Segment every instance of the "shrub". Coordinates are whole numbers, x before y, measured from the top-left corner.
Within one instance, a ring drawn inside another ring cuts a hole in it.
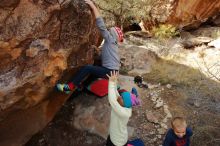
[[[177,27],[172,26],[174,25],[168,24],[160,24],[159,27],[153,27],[152,32],[154,36],[160,39],[167,38],[171,38],[179,34],[179,33],[176,28]]]
[[[220,37],[220,30],[215,30],[217,31],[213,31],[211,35],[212,38],[216,39]]]

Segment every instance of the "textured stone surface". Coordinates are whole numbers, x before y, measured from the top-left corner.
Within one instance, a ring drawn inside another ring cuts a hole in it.
[[[172,14],[169,18],[168,21],[169,23],[173,23],[178,25],[195,27],[199,26],[201,23],[207,21],[207,19],[216,15],[219,14],[220,10],[220,1],[218,0],[211,0],[213,1],[205,0],[193,0],[187,3],[186,2],[185,0],[180,0],[176,1],[174,9]]]
[[[126,73],[133,74],[141,75],[146,73],[150,71],[152,65],[156,62],[157,58],[156,54],[154,52],[147,50],[145,46],[140,47],[133,45],[122,45],[120,46],[121,62],[121,71]]]
[[[72,125],[77,129],[81,131],[88,131],[91,133],[98,135],[106,140],[109,133],[109,128],[111,111],[111,107],[108,101],[108,97],[107,96],[100,98],[95,97],[90,95],[84,95],[83,97],[77,98],[74,101],[75,106],[73,115],[74,119],[71,124]],[[140,94],[139,90],[140,91],[133,82],[133,77],[126,76],[120,75],[119,77],[118,84],[120,85],[121,89],[125,89],[129,91],[133,88],[131,87],[136,87],[138,91]],[[130,125],[128,124],[129,137],[135,136],[134,125]]]
[[[110,118],[109,114],[110,115],[111,108],[109,104],[108,105],[108,101],[107,97],[104,97],[100,99],[96,99],[93,97],[88,96],[85,98],[82,97],[82,98],[75,100],[75,101],[77,104],[75,108],[74,115],[75,119],[73,123],[74,127],[82,131],[88,131],[92,133],[96,134],[106,139],[107,139],[109,127]]]
[[[150,10],[150,15],[152,19],[152,21],[146,21],[145,24],[146,29],[150,29],[153,26],[159,23],[167,23],[172,24],[180,28],[184,27],[189,28],[197,28],[201,23],[207,21],[209,17],[210,18],[215,17],[213,16],[219,15],[220,9],[220,1],[218,0],[211,0],[213,1],[207,0],[192,0],[189,2],[185,0],[158,0],[153,3],[151,11]]]
[[[163,60],[167,63],[160,63],[159,58],[151,69],[151,73],[144,76],[144,81],[148,83],[149,89],[137,88],[139,95],[142,100],[140,107],[134,107],[132,111],[132,116],[129,121],[129,127],[134,127],[134,132],[131,138],[141,138],[147,146],[158,146],[162,144],[167,128],[170,128],[170,121],[172,117],[182,116],[187,118],[187,122],[191,128],[192,127],[195,134],[191,140],[192,146],[204,146],[211,145],[215,146],[220,145],[219,136],[220,138],[220,114],[219,85],[205,76],[200,72],[195,72],[193,65],[195,58],[198,59],[196,63],[202,63],[199,58],[200,51],[204,52],[204,59],[207,61],[218,61],[220,57],[217,54],[219,50],[205,45],[205,50],[199,46],[195,46],[195,50],[189,50],[181,48],[175,49],[176,53],[170,50],[169,54],[173,55],[172,61],[180,63],[173,63],[167,62],[168,57]],[[110,107],[104,108],[107,103],[106,97],[99,99],[84,94],[73,98],[74,102],[74,106],[69,102],[65,103],[68,105],[63,106],[64,111],[59,113],[60,117],[53,120],[40,134],[34,136],[30,142],[26,146],[56,145],[63,146],[85,146],[103,146],[105,143],[105,139],[100,139],[99,135],[97,138],[101,140],[98,141],[92,136],[87,135],[89,134],[81,134],[83,131],[79,131],[74,128],[73,123],[76,122],[82,130],[87,130],[99,134],[96,127],[103,126],[107,120],[103,120],[103,113],[107,113]],[[125,39],[125,44],[128,43],[127,50],[133,45],[137,44],[135,48],[145,45],[146,49],[154,51],[160,43],[159,41],[156,42],[152,39],[140,38],[132,38],[132,40]],[[200,36],[209,37],[217,28],[207,27],[204,29],[200,28],[200,29],[184,35],[184,39],[198,38]],[[133,82],[134,78],[127,76],[119,76],[119,84],[124,86],[122,88],[130,90],[132,86],[136,87]],[[167,45],[174,48],[181,45],[182,41],[176,41],[176,38],[172,38],[174,40],[162,45],[166,46]],[[147,115],[151,111],[154,117],[155,123],[148,122]],[[161,108],[154,108],[158,99],[163,100],[163,104]],[[74,114],[75,109],[80,106],[77,113],[80,111],[81,114]],[[89,124],[88,119],[92,119],[94,124]],[[168,84],[172,85],[172,88],[167,88]],[[162,50],[167,48],[158,47]],[[130,55],[130,50],[126,52]],[[160,72],[165,72],[165,75],[164,75]],[[167,80],[160,80],[162,79],[169,79]],[[93,142],[91,144],[91,138]],[[89,131],[84,131],[85,133]]]
[[[23,141],[22,136],[28,135],[32,134],[44,126],[54,115],[68,97],[69,96],[54,93],[53,87],[58,80],[67,81],[77,68],[85,64],[93,63],[93,50],[90,45],[97,45],[99,40],[99,35],[95,26],[95,22],[88,7],[83,1],[79,0],[72,1],[68,0],[1,0],[0,5],[0,64],[0,133],[6,133],[6,128],[8,134],[13,131],[10,135],[0,135],[0,145],[4,145],[6,140],[14,141],[8,137],[16,139],[20,135],[16,142]],[[27,129],[28,125],[32,124],[32,129],[21,131],[12,126],[15,123],[21,123],[23,129]],[[33,122],[28,118],[19,118],[30,112],[31,109]],[[15,131],[20,132],[16,137]],[[64,99],[60,100],[59,95]],[[17,111],[20,115],[16,116]],[[32,106],[39,106],[37,108]]]

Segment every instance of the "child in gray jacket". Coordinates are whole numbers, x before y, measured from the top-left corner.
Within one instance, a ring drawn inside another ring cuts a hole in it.
[[[63,92],[68,93],[75,90],[80,84],[88,75],[92,75],[98,78],[100,77],[104,77],[112,71],[114,70],[118,71],[120,66],[120,59],[118,49],[118,42],[123,42],[123,34],[120,28],[116,27],[111,27],[109,31],[108,31],[102,18],[98,10],[94,4],[91,0],[84,0],[86,4],[88,4],[92,10],[96,18],[96,23],[99,30],[101,34],[105,41],[104,42],[101,52],[102,66],[87,65],[81,68],[78,73],[74,76],[73,80],[67,84],[57,84],[56,86],[58,90]]]

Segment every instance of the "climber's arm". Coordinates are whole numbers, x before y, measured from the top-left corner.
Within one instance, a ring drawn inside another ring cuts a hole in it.
[[[90,0],[84,0],[85,2],[86,3],[90,6],[96,18],[100,17],[101,15],[99,11],[92,1]]]

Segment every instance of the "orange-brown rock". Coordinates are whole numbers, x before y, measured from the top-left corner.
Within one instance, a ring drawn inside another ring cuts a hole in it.
[[[67,81],[77,68],[85,64],[93,63],[93,50],[91,45],[97,45],[99,38],[99,34],[96,28],[94,19],[89,8],[83,1],[79,0],[72,1],[70,0],[1,0],[0,5],[0,91],[0,145],[4,146],[16,144],[20,145],[26,141],[28,137],[43,127],[52,119],[54,115],[69,96],[58,93],[54,90],[54,85],[60,80]]]
[[[220,9],[220,1],[218,0],[193,0],[189,2],[190,1],[182,0],[178,0],[175,4],[175,8],[174,6],[173,12],[170,17],[169,17],[167,22],[175,25],[184,26],[188,26],[194,28],[198,27],[201,23],[205,22],[210,18],[214,16],[219,15]]]
[[[151,21],[145,21],[145,27],[147,30],[151,28],[153,24],[162,23],[168,23],[178,27],[179,28],[185,27],[192,28],[197,28],[201,23],[205,22],[210,18],[211,18],[220,14],[220,1],[218,0],[193,0],[189,1],[185,0],[159,0],[155,1],[150,12],[150,15],[152,19]]]

